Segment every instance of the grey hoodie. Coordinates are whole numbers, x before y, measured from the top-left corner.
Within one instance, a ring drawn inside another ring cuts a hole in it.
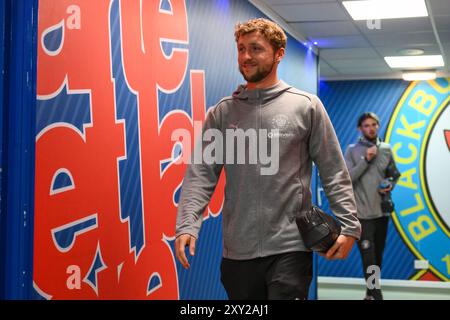
[[[353,183],[355,196],[357,207],[358,218],[363,219],[373,219],[389,215],[389,213],[383,213],[381,209],[381,196],[378,191],[378,186],[385,178],[385,171],[390,161],[393,161],[390,145],[378,139],[375,143],[369,141],[364,137],[360,137],[358,143],[349,145],[345,153],[345,159]],[[365,160],[367,149],[376,145],[378,149],[377,154],[369,163]],[[392,183],[395,187],[396,180]]]
[[[333,212],[342,224],[342,233],[359,239],[361,231],[360,224],[356,216],[356,209],[351,180],[331,122],[321,102],[317,96],[296,89],[279,80],[275,86],[265,89],[248,90],[242,85],[229,97],[224,98],[213,108],[209,109],[203,130],[214,128],[225,134],[226,129],[268,129],[278,129],[279,145],[279,169],[274,175],[260,175],[263,166],[259,158],[257,164],[237,164],[192,164],[188,166],[184,179],[179,203],[176,228],[176,236],[186,233],[198,237],[202,221],[202,215],[210,200],[223,166],[226,174],[225,200],[222,212],[223,248],[223,257],[233,259],[242,260],[295,251],[307,251],[301,239],[294,218],[311,208],[311,189],[312,161],[316,163]]]

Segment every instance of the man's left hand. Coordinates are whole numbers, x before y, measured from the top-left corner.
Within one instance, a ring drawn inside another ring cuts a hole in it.
[[[389,188],[383,189],[378,190],[379,193],[381,194],[385,194],[391,191],[392,189],[392,184],[391,186],[387,187]]]
[[[322,256],[329,260],[346,259],[351,250],[354,244],[355,240],[353,237],[344,235],[339,235],[332,247],[324,254],[325,253],[318,253]]]

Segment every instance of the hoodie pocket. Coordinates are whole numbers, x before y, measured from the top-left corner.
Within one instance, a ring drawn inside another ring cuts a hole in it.
[[[225,200],[222,212],[222,220],[224,235],[230,236],[231,235],[235,233],[237,228],[239,228],[239,225],[236,220],[240,218],[239,216],[239,212],[236,210],[239,210],[239,205],[241,205],[237,203],[235,198],[230,198],[226,197]]]
[[[298,200],[297,209],[297,215],[298,215],[304,210],[305,210],[304,206],[305,194],[305,189],[302,181],[300,177],[299,180],[299,188],[297,194],[297,202]]]
[[[230,231],[229,229],[232,216],[231,212],[233,204],[232,200],[226,197],[225,196],[225,200],[222,211],[222,225],[223,241],[224,249],[227,253],[228,252],[229,244],[230,241],[229,237]]]
[[[300,216],[301,212],[302,212],[303,200],[303,193],[300,189],[295,195],[295,203],[292,204],[292,209],[287,212],[287,214],[286,214],[290,223],[293,223],[298,216]]]

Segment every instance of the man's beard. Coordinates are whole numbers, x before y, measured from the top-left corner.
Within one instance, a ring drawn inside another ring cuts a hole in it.
[[[246,81],[252,83],[256,83],[261,81],[267,77],[272,71],[274,67],[275,63],[275,58],[273,62],[269,67],[268,65],[262,66],[257,66],[257,69],[255,73],[249,76],[246,76],[241,66],[239,66],[239,69],[241,73]]]
[[[370,135],[365,135],[364,133],[364,137],[369,141],[374,142],[377,140],[378,136],[377,132],[373,137],[368,136]]]

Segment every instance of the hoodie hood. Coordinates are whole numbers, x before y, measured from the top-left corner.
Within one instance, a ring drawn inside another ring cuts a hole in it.
[[[237,90],[233,93],[232,97],[236,99],[247,100],[253,100],[262,99],[262,101],[267,101],[277,97],[284,92],[292,87],[285,83],[285,82],[281,80],[273,86],[268,88],[258,89],[247,89],[247,85],[242,84],[238,86]]]
[[[367,147],[371,147],[377,145],[375,146],[379,146],[382,141],[381,140],[379,137],[377,137],[375,143],[369,140],[364,136],[360,136],[358,143]]]

